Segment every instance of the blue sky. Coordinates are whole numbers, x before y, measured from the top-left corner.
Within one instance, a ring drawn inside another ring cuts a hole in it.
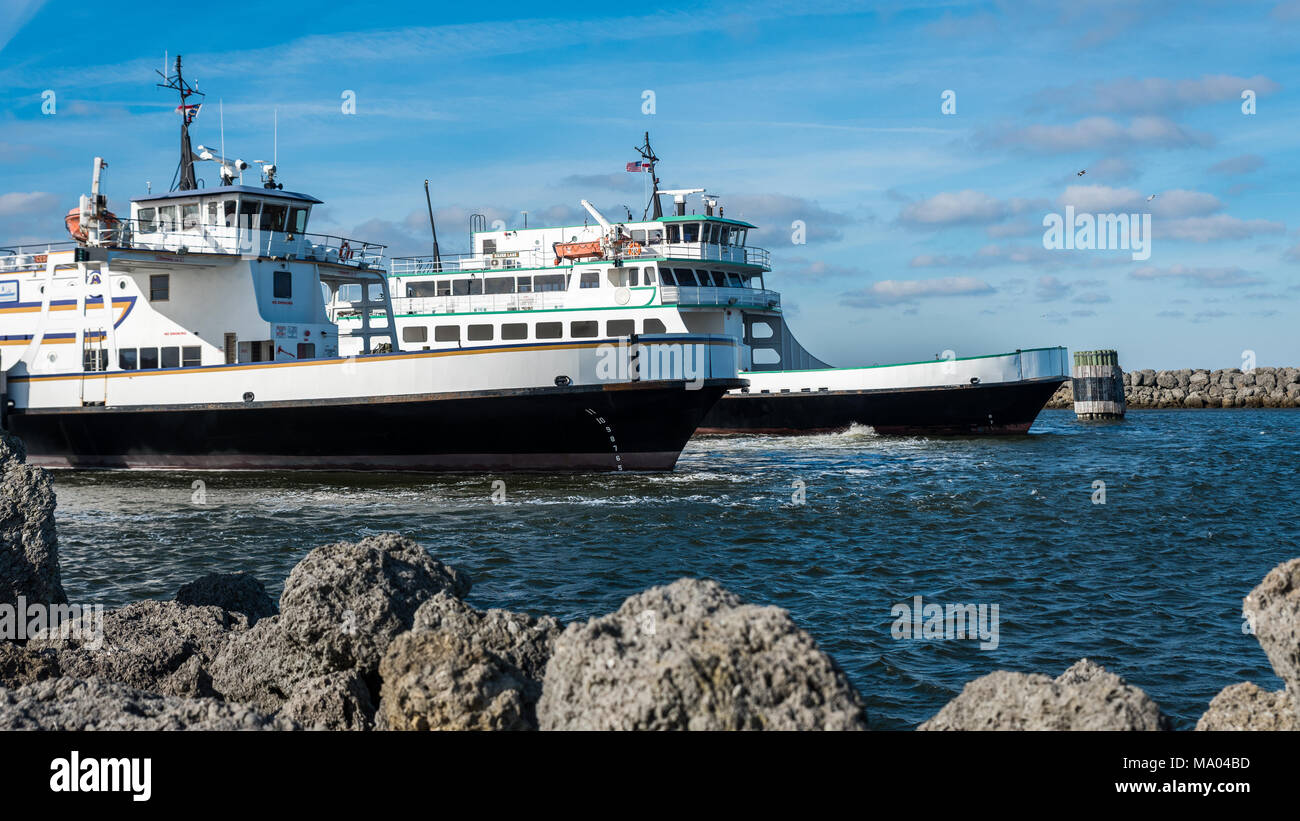
[[[221,99],[228,155],[270,160],[274,111],[278,111],[280,181],[325,200],[314,229],[386,242],[399,254],[428,248],[422,181],[431,178],[443,247],[464,249],[470,212],[516,224],[582,220],[579,198],[588,198],[612,214],[642,209],[642,177],[622,170],[649,129],[667,187],[706,187],[721,194],[728,213],[764,227],[756,242],[772,250],[770,286],[782,290],[794,331],[812,352],[842,366],[929,358],[948,348],[963,356],[1034,346],[1117,347],[1126,367],[1235,367],[1250,349],[1261,365],[1300,365],[1300,75],[1300,0],[1277,3],[1120,2],[1024,3],[697,3],[639,14],[605,4],[569,4],[562,16],[544,5],[503,3],[477,9],[397,2],[373,6],[225,3],[208,15],[183,6],[184,26],[156,6],[92,7],[0,0],[0,243],[62,238],[62,215],[88,187],[92,156],[107,157],[110,205],[124,213],[129,197],[169,186],[177,162],[176,100],[152,86],[165,51],[183,53],[188,73],[209,96],[193,130],[195,143],[218,144]],[[1069,205],[1088,213],[1151,213],[1153,230],[1149,260],[1122,250],[1046,250],[1042,218]],[[342,114],[342,93],[355,92],[356,115]],[[941,111],[945,90],[956,92],[956,114]],[[56,113],[42,114],[44,91],[55,91]],[[794,220],[806,224],[806,244],[792,242]],[[1255,114],[1242,112],[1245,89],[1255,92]],[[642,113],[645,90],[655,92],[655,113]]]

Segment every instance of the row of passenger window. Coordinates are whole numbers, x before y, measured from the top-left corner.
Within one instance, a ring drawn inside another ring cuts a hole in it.
[[[464,340],[472,342],[494,341],[499,327],[500,339],[504,341],[529,340],[529,323],[519,322],[496,325],[485,323],[463,326]],[[600,322],[595,319],[568,322],[569,338],[595,338],[600,336]],[[559,339],[565,338],[565,322],[535,322],[532,338],[540,340]],[[629,337],[636,333],[636,320],[630,319],[606,320],[605,325],[605,337]],[[462,327],[459,323],[433,326],[434,342],[462,342]],[[402,329],[402,342],[407,343],[423,343],[429,341],[429,325],[408,325]],[[666,326],[661,320],[653,318],[644,319],[641,332],[647,334],[666,334]]]
[[[412,283],[407,285],[407,297],[457,296],[565,291],[569,287],[570,273],[531,276],[477,277],[439,280],[434,282]]]
[[[748,287],[747,278],[735,272],[727,272],[716,270],[698,270],[683,268],[661,268],[661,277],[663,284],[667,285],[709,287]]]
[[[173,346],[169,347],[119,348],[119,365],[123,370],[193,367],[201,366],[201,348],[197,346],[188,346],[180,347]]]

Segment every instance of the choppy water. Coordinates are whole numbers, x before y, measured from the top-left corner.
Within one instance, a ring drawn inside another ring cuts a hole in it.
[[[1275,565],[1300,553],[1294,536],[1300,484],[1295,456],[1300,410],[1132,411],[1126,423],[1098,425],[1076,422],[1071,411],[1046,411],[1026,438],[879,438],[867,430],[806,437],[713,437],[694,440],[674,473],[564,477],[506,476],[506,501],[493,504],[491,477],[377,476],[361,474],[59,473],[56,480],[64,584],[71,600],[116,605],[143,598],[170,598],[181,584],[209,571],[252,570],[277,593],[290,568],[312,547],[389,529],[422,541],[435,556],[473,574],[472,603],[555,615],[566,621],[611,612],[631,593],[687,575],[713,577],[748,601],[785,607],[841,663],[868,700],[873,727],[909,728],[932,715],[971,679],[999,668],[1055,674],[1088,655],[1147,691],[1186,729],[1222,687],[1244,679],[1280,689],[1254,637],[1243,634],[1239,600]],[[999,605],[998,649],[981,651],[975,641],[894,640],[891,608],[918,595],[928,602]],[[195,479],[205,482],[207,504],[192,503]],[[1106,504],[1093,504],[1095,479],[1106,482]],[[792,503],[796,479],[806,485],[806,504]]]

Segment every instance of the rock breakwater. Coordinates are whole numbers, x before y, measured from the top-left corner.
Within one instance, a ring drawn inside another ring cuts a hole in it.
[[[1215,370],[1195,369],[1164,370],[1160,371],[1147,369],[1123,373],[1125,401],[1129,409],[1184,408],[1300,408],[1300,369],[1287,367],[1258,367],[1247,372],[1236,368]],[[1071,409],[1074,403],[1071,381],[1066,381],[1045,406],[1052,409]]]

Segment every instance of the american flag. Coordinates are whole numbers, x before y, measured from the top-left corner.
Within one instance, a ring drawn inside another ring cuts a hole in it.
[[[639,161],[635,162],[630,162],[626,164],[626,172],[634,172],[649,171],[650,167],[649,164]]]

